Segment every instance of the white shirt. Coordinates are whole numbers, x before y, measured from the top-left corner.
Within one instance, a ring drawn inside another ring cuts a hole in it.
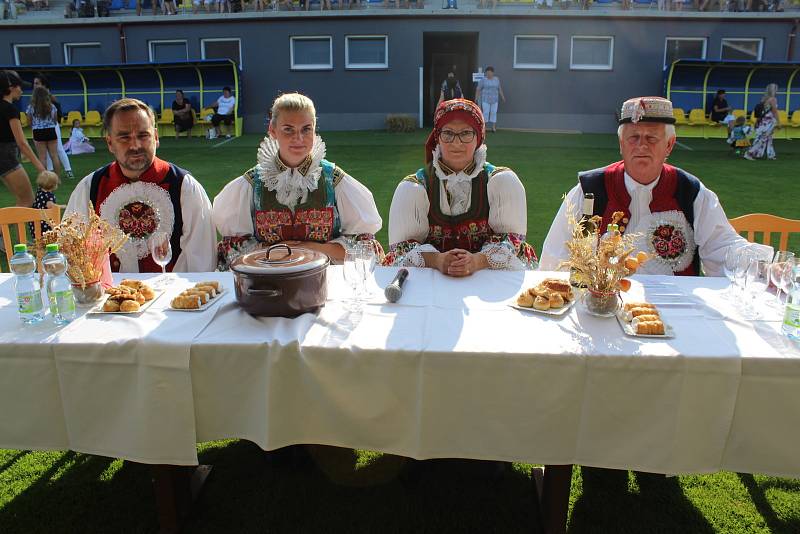
[[[702,184],[693,204],[694,213],[693,238],[697,246],[703,270],[707,276],[724,276],[724,260],[728,247],[732,245],[746,246],[751,245],[732,228],[716,195]],[[542,270],[557,270],[560,262],[568,259],[569,254],[565,244],[570,238],[571,233],[567,225],[566,209],[568,205],[572,207],[573,214],[578,220],[581,216],[583,191],[579,182],[569,193],[554,219],[543,246],[540,264]],[[646,185],[641,184],[625,173],[625,186],[631,197],[630,209],[630,219],[626,227],[626,233],[646,233],[653,223],[654,216],[650,211],[653,188],[658,184],[658,179]],[[651,259],[638,271],[643,274],[672,274],[671,269],[667,269],[656,259]],[[649,251],[643,235],[638,243],[641,250]]]
[[[232,113],[235,105],[235,97],[233,96],[228,97],[220,96],[217,101],[218,104],[217,113],[221,115],[227,115]]]
[[[183,180],[180,199],[183,230],[180,240],[181,252],[174,265],[173,272],[211,272],[216,270],[216,236],[211,217],[211,203],[202,185],[188,173]],[[93,172],[80,181],[71,195],[64,215],[76,212],[87,215]],[[138,261],[126,261],[124,257],[117,255],[121,262],[120,272],[134,273],[139,272]]]

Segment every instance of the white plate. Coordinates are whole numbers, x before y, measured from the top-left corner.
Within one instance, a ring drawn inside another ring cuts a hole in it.
[[[154,291],[155,297],[140,306],[139,310],[135,311],[104,311],[103,306],[110,296],[108,295],[100,302],[91,308],[87,313],[88,314],[96,315],[111,314],[134,315],[142,313],[152,305],[164,292],[163,290]]]
[[[210,299],[204,304],[202,304],[199,308],[187,309],[176,308],[172,307],[171,300],[168,310],[172,311],[185,312],[200,312],[204,311],[215,304],[221,300],[221,296],[226,295],[226,289],[222,286],[220,286],[220,290],[217,292],[216,296]],[[185,289],[192,289],[192,287],[189,287]]]
[[[634,337],[651,338],[670,339],[675,337],[672,327],[665,322],[664,325],[665,332],[663,335],[657,334],[638,334],[631,324],[621,317],[621,313],[617,313],[615,316],[623,331],[627,335]]]
[[[565,314],[572,308],[576,301],[574,298],[573,300],[564,303],[566,304],[560,308],[555,309],[541,310],[520,306],[515,303],[510,303],[509,306],[515,309],[522,311],[529,312],[533,312],[539,314],[555,316],[560,316]]]

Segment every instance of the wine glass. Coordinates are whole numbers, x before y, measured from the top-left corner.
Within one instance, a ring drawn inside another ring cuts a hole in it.
[[[781,295],[781,280],[783,275],[783,271],[787,268],[791,268],[792,263],[790,260],[795,256],[793,252],[785,251],[776,251],[773,261],[770,267],[770,279],[776,290],[775,294],[776,298],[773,302],[774,307],[778,308],[782,308]]]
[[[724,273],[729,282],[729,286],[727,291],[724,296],[728,299],[733,299],[734,297],[733,293],[735,285],[734,280],[734,276],[737,262],[741,247],[737,245],[730,245],[727,249],[724,261]]]
[[[359,259],[362,263],[365,285],[364,289],[366,296],[372,296],[373,292],[369,288],[367,281],[373,274],[377,263],[377,257],[374,246],[371,242],[361,242],[356,245],[359,255]]]
[[[800,278],[800,258],[794,257],[787,260],[786,267],[782,269],[780,283],[780,287],[787,295],[787,303],[789,298],[789,293],[795,289],[795,284]]]
[[[351,288],[352,296],[350,302],[350,310],[357,310],[360,306],[359,298],[364,282],[364,262],[361,260],[359,251],[355,248],[350,248],[345,251],[343,266],[343,275],[345,280]]]
[[[171,237],[167,232],[161,231],[156,231],[151,234],[149,238],[149,249],[154,262],[160,266],[162,271],[162,279],[167,277],[165,267],[172,259],[172,251],[170,239]]]
[[[746,284],[746,276],[752,254],[748,248],[742,248],[735,256],[735,261],[733,265],[733,276],[734,284],[738,290],[739,296],[743,296]],[[743,302],[743,299],[736,299],[739,303]]]
[[[755,254],[751,256],[746,273],[746,286],[749,294],[745,297],[745,309],[748,315],[752,318],[757,318],[762,315],[756,305],[759,295],[767,289],[770,279],[770,263],[760,255]]]

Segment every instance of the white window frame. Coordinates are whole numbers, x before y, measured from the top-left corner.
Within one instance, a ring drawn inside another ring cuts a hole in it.
[[[703,43],[702,54],[702,58],[698,58],[703,60],[707,59],[707,53],[708,37],[681,37],[669,36],[665,38],[664,45],[664,51],[663,58],[664,68],[670,67],[666,62],[666,58],[667,54],[668,44],[670,40],[675,41],[700,41]]]
[[[70,53],[70,49],[74,47],[76,48],[85,47],[93,47],[97,46],[102,48],[102,43],[98,42],[69,42],[63,44],[64,60],[65,65],[72,65]]]
[[[614,36],[602,35],[583,35],[575,36],[571,36],[570,59],[570,70],[582,70],[605,71],[609,71],[613,70],[614,50]],[[574,47],[574,42],[577,40],[591,40],[603,39],[610,42],[609,51],[608,65],[575,64],[573,59]]]
[[[27,48],[46,47],[50,49],[51,55],[51,64],[52,62],[52,49],[50,43],[24,43],[20,44],[13,44],[15,66],[21,66],[19,60],[19,54],[18,52],[20,48]]]
[[[382,34],[378,34],[374,35],[345,35],[345,68],[348,70],[384,70],[389,68],[389,58],[388,35]],[[385,56],[385,63],[363,63],[351,64],[349,57],[349,45],[351,40],[379,39],[380,38],[384,38]]]
[[[238,42],[239,56],[239,69],[243,68],[243,59],[241,42],[241,38],[235,37],[231,37],[229,38],[201,38],[201,59],[206,60],[206,56],[205,43],[210,42],[217,42],[236,41]]]
[[[761,61],[763,56],[763,52],[764,38],[740,38],[730,37],[728,38],[722,38],[720,42],[720,60],[723,60],[722,56],[724,44],[728,41],[753,42],[758,42],[758,57],[752,61]]]
[[[153,45],[160,44],[168,44],[181,43],[185,45],[186,55],[185,61],[189,59],[188,44],[188,40],[184,39],[162,40],[155,39],[157,40],[148,40],[148,50],[149,60],[151,63],[154,62],[154,50]]]
[[[332,36],[328,35],[310,35],[306,36],[290,36],[290,70],[333,70],[333,43]],[[327,40],[329,45],[329,64],[317,64],[295,65],[294,54],[294,41],[303,41],[304,40]]]
[[[557,61],[558,39],[557,35],[514,35],[514,47],[513,68],[516,69],[541,70],[557,70]],[[553,54],[552,63],[548,64],[522,63],[517,61],[517,43],[520,38],[523,39],[548,40],[552,40],[553,44]]]

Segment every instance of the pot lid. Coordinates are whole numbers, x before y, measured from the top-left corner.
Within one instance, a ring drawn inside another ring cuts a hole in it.
[[[313,270],[317,268],[327,266],[330,261],[326,254],[312,250],[298,247],[293,248],[285,244],[275,244],[266,249],[252,252],[239,257],[232,262],[231,267],[232,271],[248,274],[263,274],[267,275],[297,273]]]

